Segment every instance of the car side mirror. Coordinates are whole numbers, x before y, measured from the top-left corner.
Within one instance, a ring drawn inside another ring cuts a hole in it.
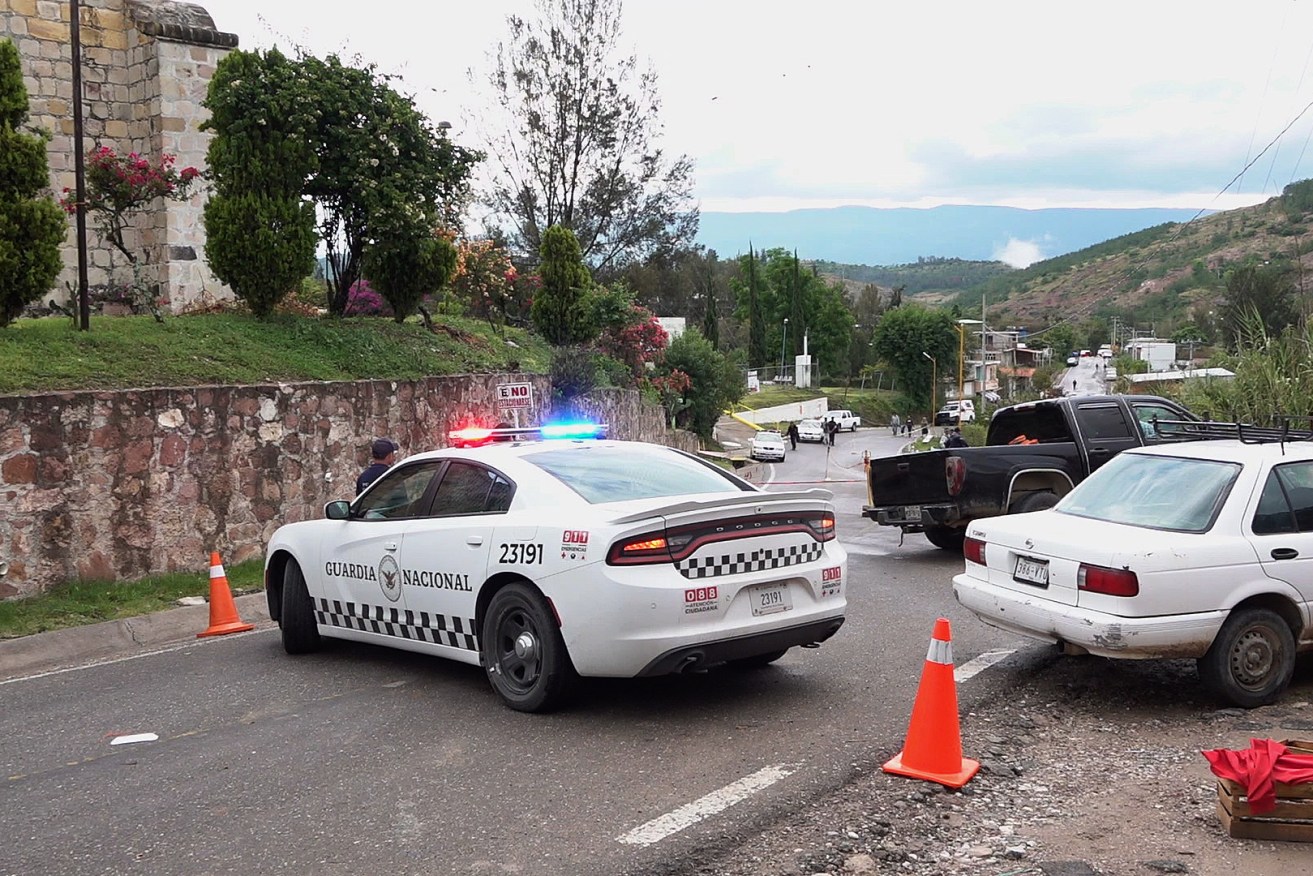
[[[332,520],[345,520],[350,518],[350,503],[346,500],[335,500],[326,504],[325,509],[325,518]]]

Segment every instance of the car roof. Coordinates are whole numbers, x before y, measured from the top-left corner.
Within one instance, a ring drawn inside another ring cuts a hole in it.
[[[1293,460],[1313,459],[1313,442],[1304,441],[1284,442],[1275,441],[1258,443],[1229,439],[1210,439],[1194,441],[1178,441],[1152,446],[1133,448],[1126,452],[1146,455],[1179,457],[1234,462],[1259,462],[1274,459],[1287,458]]]

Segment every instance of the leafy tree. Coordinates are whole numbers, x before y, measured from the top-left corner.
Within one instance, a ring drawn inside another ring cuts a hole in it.
[[[411,217],[415,224],[404,235],[411,242],[428,241],[427,229],[455,226],[469,191],[469,178],[473,165],[483,156],[455,144],[418,111],[412,98],[398,93],[373,65],[359,68],[344,65],[335,54],[322,60],[311,56],[302,57],[296,95],[314,123],[305,132],[317,158],[314,171],[306,180],[305,191],[318,206],[320,234],[326,248],[329,271],[329,311],[341,315],[350,289],[364,270],[368,242],[382,239],[380,226],[395,227],[399,214]],[[414,253],[407,257],[421,262],[426,258]]]
[[[714,349],[719,349],[719,317],[715,291],[711,289],[707,294],[702,326],[702,333]]]
[[[749,367],[762,367],[768,362],[765,347],[766,332],[757,275],[757,261],[755,252],[750,245],[750,251],[747,257],[747,281],[748,285],[747,306],[747,317],[749,325],[749,340],[748,361]]]
[[[67,229],[64,216],[53,199],[40,193],[50,184],[45,143],[49,135],[21,131],[28,118],[28,98],[17,50],[12,41],[3,39],[0,43],[0,327],[6,327],[19,316],[25,306],[37,300],[51,288],[62,266],[59,248]]]
[[[367,274],[393,309],[395,322],[401,323],[418,309],[424,296],[438,291],[449,283],[456,269],[457,253],[455,246],[448,237],[426,230],[413,218],[402,214],[393,226],[381,225],[381,238],[370,251]]]
[[[551,343],[558,346],[576,344],[586,341],[596,334],[589,310],[584,305],[591,281],[587,267],[582,262],[579,242],[572,231],[559,225],[548,229],[543,235],[540,253],[540,273],[542,285],[531,306],[531,314],[535,327]]]
[[[1063,362],[1072,350],[1078,349],[1078,342],[1075,329],[1070,323],[1062,323],[1052,327],[1037,335],[1041,339],[1041,343],[1048,345],[1055,360]]]
[[[932,378],[947,376],[947,370],[956,360],[958,341],[951,315],[946,311],[929,309],[913,304],[906,304],[885,313],[873,336],[875,354],[888,363],[909,397],[930,403],[932,395]],[[934,357],[938,365],[928,359],[927,355]]]
[[[315,217],[313,205],[301,195],[305,180],[314,167],[315,157],[303,133],[309,122],[304,104],[298,100],[296,65],[275,49],[263,54],[234,50],[220,62],[212,79],[205,104],[212,116],[202,127],[215,132],[206,156],[214,190],[204,209],[206,258],[216,277],[229,285],[257,317],[267,317],[288,292],[293,291],[315,265]]]
[[[1246,321],[1250,312],[1256,312],[1261,319],[1266,334],[1271,337],[1278,337],[1286,327],[1297,322],[1299,317],[1295,302],[1295,289],[1288,269],[1282,265],[1259,266],[1250,265],[1237,268],[1227,277],[1227,293],[1220,314],[1224,339],[1229,348],[1235,349],[1244,335]]]
[[[742,371],[722,354],[715,350],[696,328],[690,328],[668,346],[659,369],[659,376],[670,378],[678,372],[687,377],[688,387],[683,398],[683,404],[676,414],[676,422],[705,438],[709,438],[721,412],[740,399],[746,388]]]
[[[621,0],[537,0],[537,18],[508,17],[509,38],[496,46],[491,82],[496,104],[510,123],[506,130],[489,134],[488,141],[499,168],[487,200],[500,221],[508,224],[512,246],[524,254],[540,250],[546,229],[557,224],[576,232],[584,258],[599,272],[692,242],[697,226],[697,211],[691,200],[692,163],[685,155],[671,160],[660,148],[659,102],[654,72],[639,70],[635,56],[619,56]]]

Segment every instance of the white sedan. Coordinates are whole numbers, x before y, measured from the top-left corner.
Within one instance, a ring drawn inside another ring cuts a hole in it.
[[[1062,646],[1067,653],[1088,653],[1114,658],[1195,658],[1203,684],[1220,698],[1246,708],[1273,702],[1290,682],[1297,651],[1313,647],[1313,444],[1272,441],[1273,433],[1247,429],[1244,440],[1206,440],[1124,451],[1105,464],[1050,510],[971,522],[964,545],[965,570],[953,579],[955,598],[987,624]]]
[[[785,445],[783,436],[778,431],[763,430],[756,433],[753,437],[750,448],[750,455],[753,460],[764,461],[784,461],[786,454]]]
[[[797,422],[798,436],[798,441],[805,442],[823,443],[826,439],[820,421],[813,419],[805,419]]]
[[[314,651],[325,637],[351,639],[445,657],[484,668],[494,689],[512,709],[547,711],[565,700],[576,676],[658,676],[718,665],[763,666],[796,646],[814,646],[835,634],[845,618],[846,553],[836,539],[832,493],[821,489],[769,493],[691,454],[646,443],[589,439],[537,440],[538,429],[452,433],[463,446],[419,454],[394,465],[355,500],[328,503],[325,519],[283,525],[267,546],[265,576],[270,613],[280,624],[284,648],[292,654]]]

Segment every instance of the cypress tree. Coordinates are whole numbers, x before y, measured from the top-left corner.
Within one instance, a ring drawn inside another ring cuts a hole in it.
[[[749,288],[749,366],[754,367],[764,367],[768,361],[765,348],[766,329],[757,285],[755,252],[750,244],[748,284]]]
[[[28,96],[23,80],[19,55],[13,41],[0,40],[0,327],[6,327],[20,315],[24,307],[40,299],[52,286],[62,266],[59,248],[68,230],[64,214],[51,196],[41,193],[50,184],[46,146],[49,135],[44,132],[27,132],[22,129],[28,118]]]
[[[715,292],[714,289],[708,289],[706,296],[706,307],[703,322],[703,335],[711,344],[714,349],[718,350],[719,346],[718,317],[718,312]]]
[[[544,232],[540,252],[540,266],[541,288],[534,297],[531,308],[531,317],[536,328],[543,337],[555,346],[572,345],[590,340],[594,332],[585,305],[585,297],[591,281],[587,267],[583,263],[580,245],[573,231],[559,225],[553,225]]]

